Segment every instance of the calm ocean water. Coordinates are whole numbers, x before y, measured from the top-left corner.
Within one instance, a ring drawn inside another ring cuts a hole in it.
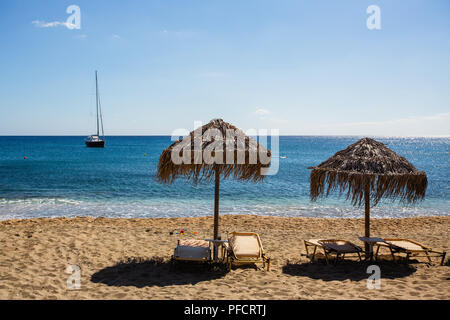
[[[180,178],[172,185],[162,185],[154,179],[160,152],[171,143],[169,136],[142,136],[138,137],[107,137],[107,146],[103,149],[86,148],[82,137],[0,137],[0,219],[67,216],[152,217],[204,216],[213,214],[214,184],[203,183],[195,186]],[[221,180],[220,214],[255,214],[284,216],[327,217],[363,217],[362,209],[353,207],[345,198],[334,195],[328,199],[311,202],[309,198],[309,166],[316,165],[357,140],[359,137],[280,137],[280,167],[277,175],[267,177],[263,183],[242,182],[231,180]],[[398,202],[384,201],[372,209],[372,217],[402,217],[422,215],[450,215],[449,163],[450,149],[450,138],[376,138],[399,154],[404,156],[419,169],[427,173],[429,182],[426,199],[415,206],[405,206]]]

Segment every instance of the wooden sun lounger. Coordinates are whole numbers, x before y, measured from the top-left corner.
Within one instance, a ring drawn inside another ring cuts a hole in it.
[[[186,239],[188,240],[179,240],[173,254],[172,259],[176,261],[186,261],[207,262],[211,262],[211,251],[210,242],[203,240]]]
[[[324,252],[325,257],[326,255],[325,251],[321,243],[319,243],[320,239],[310,239],[308,240],[304,240],[304,243],[306,252],[306,256],[312,261],[314,261],[317,251],[318,248],[322,249]],[[311,246],[313,250],[311,254],[309,251],[309,248],[311,248]]]
[[[375,254],[375,259],[377,259],[380,247],[384,247],[389,248],[391,254],[394,261],[396,260],[395,254],[399,254],[402,253],[406,254],[406,262],[408,262],[410,257],[427,257],[429,263],[432,263],[431,257],[441,257],[441,265],[443,265],[445,260],[446,252],[441,252],[432,250],[431,248],[409,239],[389,239],[385,238],[383,242],[377,242],[373,245],[377,247]]]
[[[336,254],[335,263],[336,264],[341,256],[343,260],[346,254],[356,254],[361,262],[361,255],[362,249],[356,245],[349,241],[337,239],[311,239],[309,240],[304,240],[305,247],[306,251],[306,256],[313,261],[315,257],[317,252],[317,248],[322,248],[327,264],[329,263],[329,259],[332,254]],[[310,255],[308,248],[313,246],[314,250]]]
[[[244,233],[232,232],[229,236],[228,242],[226,247],[227,253],[227,264],[230,271],[233,263],[239,265],[246,264],[251,264],[262,263],[264,269],[267,263],[267,270],[270,271],[270,258],[266,256],[259,235],[256,233]]]

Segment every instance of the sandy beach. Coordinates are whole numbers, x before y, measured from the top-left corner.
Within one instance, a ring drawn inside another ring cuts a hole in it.
[[[408,265],[395,263],[386,260],[378,263],[381,269],[381,290],[371,290],[367,288],[367,264],[349,260],[336,266],[319,262],[311,264],[301,253],[306,253],[302,240],[312,238],[344,238],[361,245],[357,236],[363,233],[363,219],[288,218],[245,215],[222,215],[220,221],[223,238],[227,231],[254,231],[260,234],[265,250],[272,259],[271,271],[246,267],[233,268],[230,272],[192,264],[184,264],[173,266],[168,262],[178,239],[191,238],[203,239],[211,237],[213,217],[191,218],[117,219],[113,218],[44,218],[0,221],[0,299],[7,299],[450,299],[450,271],[448,257],[444,266],[439,266],[438,259],[431,265],[414,260]],[[398,219],[372,219],[372,234],[384,237],[403,237],[410,238],[439,250],[450,251],[450,217],[421,217]],[[81,269],[81,289],[68,291],[66,281],[70,275],[65,273],[67,265],[78,265]],[[187,235],[177,234],[182,228]]]

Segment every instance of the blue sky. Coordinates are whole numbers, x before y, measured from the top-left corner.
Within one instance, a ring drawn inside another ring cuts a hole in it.
[[[348,0],[336,1],[196,0],[126,1],[45,1],[1,0],[0,5],[0,135],[88,135],[95,131],[95,97],[94,70],[98,70],[106,134],[114,135],[167,134],[178,128],[192,129],[194,122],[222,118],[245,130],[251,128],[279,128],[281,134],[316,135],[341,135],[450,136],[450,1],[405,1]],[[81,29],[69,29],[62,24],[69,16],[65,9],[73,3],[81,8]],[[368,5],[378,5],[381,11],[381,30],[369,30],[366,25]]]

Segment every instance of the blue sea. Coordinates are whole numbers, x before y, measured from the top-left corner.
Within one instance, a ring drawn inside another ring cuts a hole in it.
[[[159,156],[162,150],[171,144],[170,136],[108,136],[105,149],[86,148],[82,137],[73,136],[55,137],[0,137],[0,219],[43,217],[101,216],[106,217],[182,217],[207,216],[212,214],[214,201],[214,187],[212,183],[202,182],[196,186],[181,178],[171,185],[159,184],[155,178]],[[279,139],[279,170],[276,175],[267,177],[264,182],[258,183],[229,180],[221,180],[220,214],[246,214],[307,217],[363,217],[362,208],[354,207],[346,199],[335,194],[326,199],[311,202],[309,196],[309,166],[317,165],[348,145],[357,141],[360,137],[286,136]],[[427,173],[429,183],[425,200],[413,206],[387,200],[381,202],[371,211],[372,217],[397,217],[450,215],[449,161],[450,151],[450,138],[375,138],[405,157],[419,169]]]

